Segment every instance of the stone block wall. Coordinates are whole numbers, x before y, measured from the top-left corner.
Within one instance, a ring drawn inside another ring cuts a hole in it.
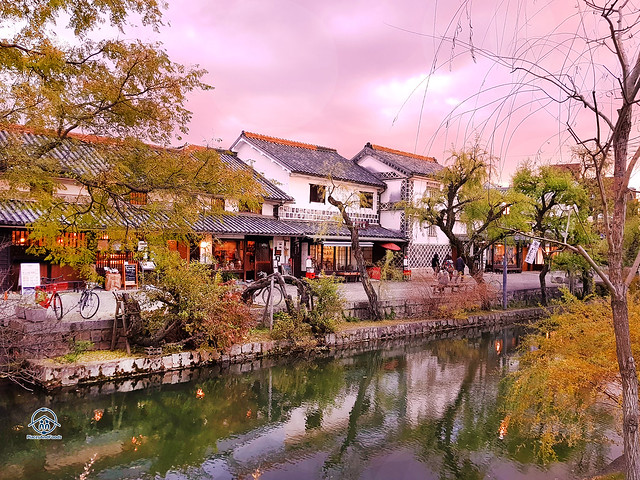
[[[47,389],[116,381],[115,386],[106,388],[105,392],[112,388],[116,391],[128,391],[144,388],[156,384],[188,382],[200,374],[193,368],[209,365],[239,374],[272,365],[275,358],[297,352],[312,355],[322,354],[339,356],[341,351],[351,353],[379,347],[379,342],[405,340],[425,336],[448,335],[463,335],[517,323],[524,323],[548,314],[548,309],[536,308],[474,316],[462,319],[444,319],[413,322],[401,324],[358,328],[337,333],[328,334],[321,338],[300,343],[285,340],[247,343],[233,345],[228,352],[222,353],[207,351],[189,351],[166,355],[130,357],[120,359],[69,365],[53,364],[45,360],[35,360],[30,363],[39,383]]]
[[[94,343],[93,350],[108,350],[111,345],[113,319],[91,320],[78,321],[72,322],[58,321],[48,318],[43,321],[32,322],[25,319],[13,318],[9,323],[8,328],[13,336],[16,346],[27,351],[30,358],[38,358],[53,357],[63,355],[70,352],[69,344],[74,340],[79,341],[90,341]],[[124,338],[118,338],[117,348],[125,348]]]

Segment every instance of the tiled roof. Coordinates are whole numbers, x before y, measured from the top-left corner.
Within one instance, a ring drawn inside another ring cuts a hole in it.
[[[339,155],[335,149],[302,143],[243,131],[241,137],[279,162],[291,172],[325,178],[331,177],[336,180],[352,182],[380,187],[385,185],[375,175],[351,161]]]
[[[247,214],[228,214],[202,217],[194,226],[195,231],[217,234],[229,234],[270,236],[274,235],[325,238],[339,238],[350,239],[349,230],[343,225],[333,222],[313,222],[282,220],[271,217]],[[33,203],[16,200],[0,201],[0,226],[25,226],[37,220],[41,214]],[[361,240],[381,240],[403,242],[407,239],[401,232],[384,228],[379,225],[369,225],[359,231]],[[108,224],[112,225],[117,221],[122,221],[122,219],[113,219],[109,221],[104,219],[93,227],[105,228]],[[132,212],[130,225],[134,226],[140,222]]]
[[[344,225],[334,222],[313,222],[284,220],[284,222],[293,226],[302,232],[307,236],[322,238],[350,238],[350,234],[348,230]],[[371,224],[359,230],[359,235],[361,240],[385,240],[403,242],[407,241],[406,237],[399,231],[388,229],[376,224]]]
[[[89,135],[73,134],[47,153],[49,157],[58,160],[63,171],[70,171],[80,175],[92,172],[105,171],[110,168],[109,163],[100,150],[105,145],[117,145],[119,140]],[[0,145],[6,145],[10,142],[19,142],[28,148],[36,148],[44,146],[52,141],[52,133],[42,132],[37,132],[22,126],[12,126],[0,128]],[[282,202],[290,202],[294,199],[254,171],[253,174],[254,178],[262,187],[264,198]],[[232,169],[239,170],[245,170],[251,168],[237,158],[233,152],[216,149],[222,161]],[[187,150],[202,150],[207,147],[189,146]],[[159,151],[162,147],[150,146]],[[165,149],[169,152],[173,149]]]
[[[352,159],[356,161],[366,155],[370,155],[393,168],[408,176],[415,175],[422,175],[431,176],[437,173],[444,168],[442,165],[438,164],[435,158],[405,152],[367,143],[363,149]]]
[[[195,227],[195,231],[223,234],[240,234],[270,236],[302,236],[303,232],[294,226],[284,221],[279,220],[273,217],[265,217],[256,215],[228,214],[230,215],[211,216],[205,217],[198,222]]]
[[[254,179],[259,183],[262,188],[264,198],[284,202],[293,202],[294,199],[257,172],[252,169]],[[250,168],[247,164],[238,159],[234,152],[226,151],[219,151],[221,160],[235,170],[240,170]]]
[[[271,236],[275,235],[292,236],[303,236],[303,232],[294,226],[273,217],[267,217],[245,214],[224,214],[220,215],[203,217],[194,225],[194,229],[199,232],[203,232],[223,234],[242,234]],[[0,226],[24,226],[34,222],[40,217],[41,213],[35,203],[16,200],[0,201]],[[137,211],[132,210],[127,217],[130,226],[135,227],[141,225],[146,212],[141,210]],[[96,228],[105,228],[110,225],[120,224],[124,223],[124,218],[108,218],[104,217],[91,227]],[[160,213],[155,222],[161,222],[163,218],[168,225],[171,220]],[[166,227],[166,225],[158,225],[158,228]]]
[[[9,201],[4,201],[0,203],[0,225],[13,226],[23,226],[33,222],[40,217],[41,213],[33,203],[16,200],[11,200]]]

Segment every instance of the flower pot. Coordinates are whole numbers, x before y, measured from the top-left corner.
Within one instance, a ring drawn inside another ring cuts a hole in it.
[[[371,280],[380,280],[381,278],[381,267],[370,267],[366,269]]]

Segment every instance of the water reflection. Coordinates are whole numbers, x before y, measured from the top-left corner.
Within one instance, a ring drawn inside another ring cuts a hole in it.
[[[532,479],[577,477],[608,460],[609,446],[595,437],[577,449],[559,451],[561,462],[546,468],[539,467],[519,438],[509,432],[500,440],[500,379],[516,366],[512,354],[517,345],[518,331],[507,330],[464,338],[381,343],[377,350],[339,359],[287,360],[286,364],[241,375],[203,376],[197,382],[123,394],[85,398],[68,396],[63,400],[11,390],[4,393],[0,405],[0,433],[5,441],[0,449],[0,479],[70,479],[78,476],[92,456],[97,455],[90,478],[103,479],[165,478],[266,479],[337,478]],[[63,441],[39,441],[25,440],[31,412],[43,405],[53,409],[58,416]],[[605,436],[607,425],[595,436]]]

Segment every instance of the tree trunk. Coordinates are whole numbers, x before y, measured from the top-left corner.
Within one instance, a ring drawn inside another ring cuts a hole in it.
[[[626,480],[640,480],[640,441],[638,429],[638,382],[636,368],[631,348],[628,313],[627,288],[623,274],[623,239],[626,216],[628,185],[625,181],[629,140],[631,125],[632,104],[625,104],[619,111],[619,115],[612,141],[614,152],[613,196],[614,201],[612,218],[610,220],[607,237],[609,249],[608,255],[610,280],[613,287],[611,294],[611,302],[616,343],[616,353],[622,382],[623,438],[626,467]],[[602,198],[603,204],[608,198]]]
[[[586,298],[587,296],[592,294],[594,289],[593,286],[593,274],[591,270],[583,269],[581,273],[582,287],[583,287],[582,294],[582,299]]]
[[[614,322],[614,329],[616,340],[616,351],[622,384],[623,424],[623,440],[626,463],[626,480],[639,480],[638,468],[640,464],[640,445],[638,431],[638,418],[639,414],[638,395],[638,385],[635,361],[632,354],[629,330],[627,297],[625,291],[623,295],[612,296],[611,302]]]
[[[544,258],[543,267],[539,274],[539,279],[541,294],[541,305],[546,306],[548,302],[546,288],[546,276],[550,269],[549,262],[546,258]]]
[[[346,209],[346,205],[342,202],[336,199],[330,194],[328,198],[329,203],[339,209],[345,225],[351,234],[351,242],[353,251],[356,261],[362,284],[369,301],[369,311],[373,320],[382,320],[382,315],[377,294],[371,283],[371,281],[368,275],[362,250],[359,243],[359,233],[357,228],[353,223]]]

